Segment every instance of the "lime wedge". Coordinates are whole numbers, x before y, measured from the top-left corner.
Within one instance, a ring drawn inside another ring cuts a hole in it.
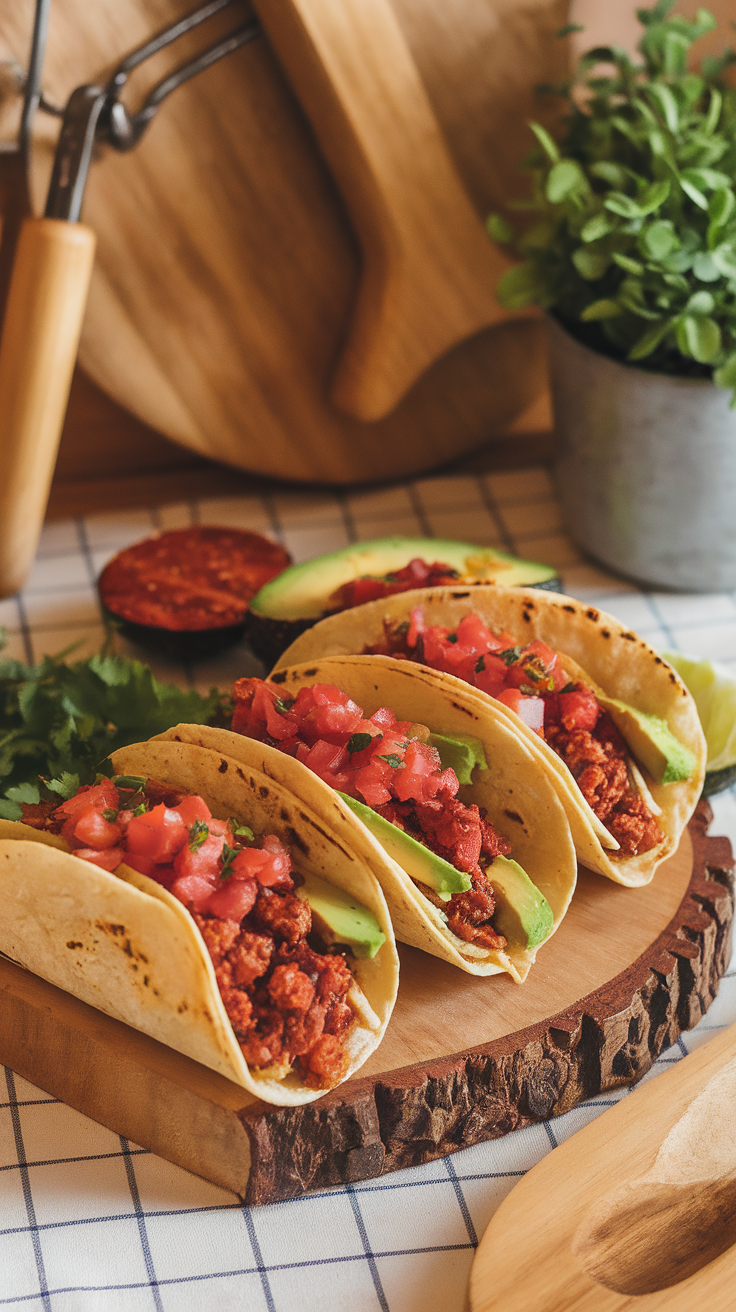
[[[719,663],[678,652],[667,651],[662,654],[676,670],[694,698],[706,740],[708,752],[704,793],[709,795],[729,786],[736,781],[736,675]]]

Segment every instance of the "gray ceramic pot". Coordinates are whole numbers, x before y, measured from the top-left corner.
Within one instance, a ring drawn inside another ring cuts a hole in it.
[[[729,408],[730,394],[706,380],[693,380],[652,373],[617,362],[582,345],[549,319],[550,368],[558,448],[556,475],[568,531],[583,549],[609,567],[635,579],[661,587],[697,591],[736,589],[736,411]]]

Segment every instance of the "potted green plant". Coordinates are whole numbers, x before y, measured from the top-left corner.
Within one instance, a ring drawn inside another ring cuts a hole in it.
[[[498,297],[511,309],[534,302],[549,312],[552,390],[559,447],[557,478],[569,530],[588,553],[627,575],[660,585],[705,590],[736,587],[736,332],[736,94],[724,76],[736,57],[732,51],[702,59],[698,72],[691,65],[692,43],[716,26],[713,16],[702,8],[692,21],[669,14],[674,0],[661,0],[637,13],[643,28],[639,63],[618,47],[598,47],[583,55],[572,82],[553,91],[566,99],[566,114],[558,143],[539,124],[530,124],[537,140],[527,164],[533,174],[534,198],[508,207],[532,212],[535,220],[519,234],[505,216],[492,215],[488,227],[495,240],[513,246],[524,259],[501,280]]]

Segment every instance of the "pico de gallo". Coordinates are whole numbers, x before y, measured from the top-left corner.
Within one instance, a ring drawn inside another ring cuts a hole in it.
[[[377,654],[415,661],[464,680],[514,711],[527,726],[545,740],[569,768],[586,802],[621,846],[610,857],[628,858],[650,850],[663,841],[664,835],[646,802],[630,783],[628,748],[610,716],[599,704],[592,688],[580,681],[570,680],[564,669],[563,658],[539,638],[523,646],[509,632],[493,633],[474,612],[464,617],[454,630],[424,623],[422,607],[411,611],[410,620],[397,624],[385,620],[383,640],[363,648],[363,654]]]
[[[506,947],[506,939],[492,927],[495,899],[488,869],[497,855],[510,855],[511,845],[495,831],[483,808],[463,803],[458,797],[459,781],[453,769],[442,769],[439,752],[427,742],[430,731],[426,726],[397,720],[391,708],[381,707],[371,717],[335,685],[319,684],[301,688],[295,698],[284,696],[281,687],[255,678],[242,678],[234,685],[235,709],[232,722],[233,731],[266,743],[296,758],[332,787],[365,804],[433,852],[470,877],[470,888],[443,902],[427,885],[414,881],[418,889],[443,913],[450,931],[464,941],[496,950]]]
[[[430,564],[418,556],[410,560],[406,566],[381,576],[366,575],[347,582],[333,592],[326,604],[326,613],[333,614],[371,601],[414,589],[451,584],[461,578],[460,573],[453,566],[437,561]]]
[[[191,913],[208,948],[227,1015],[248,1064],[257,1069],[275,1067],[284,1072],[293,1065],[307,1084],[316,1088],[330,1087],[340,1079],[346,1064],[345,1041],[355,1018],[347,997],[355,981],[343,954],[329,951],[313,936],[311,906],[293,892],[300,877],[292,870],[290,856],[276,835],[255,836],[246,825],[215,819],[203,798],[154,780],[133,777],[101,778],[63,803],[25,804],[24,823],[61,835],[75,855],[111,872],[123,863],[155,880],[181,901]]]

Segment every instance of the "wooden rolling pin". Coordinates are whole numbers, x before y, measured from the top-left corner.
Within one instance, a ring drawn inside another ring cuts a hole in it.
[[[97,240],[90,227],[53,218],[26,219],[18,240],[0,344],[0,596],[11,596],[21,587],[33,562],[43,521],[76,358]]]

